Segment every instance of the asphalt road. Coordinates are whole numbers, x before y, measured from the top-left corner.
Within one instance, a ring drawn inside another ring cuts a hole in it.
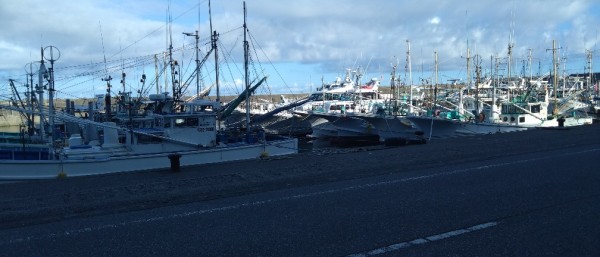
[[[55,222],[0,230],[0,256],[600,256],[600,145],[586,145],[567,149],[499,157],[492,159],[458,163],[446,166],[308,186],[292,188],[138,211],[67,219]]]

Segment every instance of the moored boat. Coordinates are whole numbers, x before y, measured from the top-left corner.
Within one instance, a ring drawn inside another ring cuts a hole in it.
[[[182,101],[182,86],[174,76],[179,68],[176,61],[170,59],[173,91],[170,97],[167,92],[148,96],[147,101],[140,96],[138,100],[134,100],[130,92],[118,92],[116,111],[111,104],[110,77],[102,80],[107,82],[106,111],[102,113],[97,113],[100,119],[95,119],[96,113],[91,111],[84,117],[77,117],[68,112],[56,112],[53,103],[54,81],[53,64],[59,57],[50,60],[51,65],[49,76],[40,76],[40,85],[45,84],[44,80],[48,80],[48,108],[44,107],[41,100],[37,110],[8,106],[4,108],[30,114],[40,115],[40,121],[48,117],[49,131],[40,126],[41,144],[27,144],[6,146],[0,152],[0,180],[45,179],[66,176],[79,176],[171,168],[176,171],[181,167],[224,162],[254,159],[293,154],[298,152],[298,139],[279,136],[267,135],[262,128],[251,126],[248,118],[245,127],[225,127],[221,121],[234,110],[242,101],[247,100],[254,90],[265,81],[266,76],[252,86],[248,78],[248,68],[245,64],[245,90],[232,102],[222,105],[218,95],[216,100],[202,99],[202,90],[192,101]],[[55,120],[67,123],[76,128],[76,132],[64,137],[55,130]],[[40,64],[40,74],[45,74],[45,67]],[[125,89],[125,73],[122,72],[122,82]],[[244,40],[245,50],[248,50],[248,42]],[[197,83],[200,77],[197,71],[195,74]],[[143,74],[141,84],[146,81]],[[248,104],[245,112],[250,112]],[[44,47],[41,58],[44,59]],[[200,68],[197,61],[196,70]]]
[[[262,131],[216,130],[216,113],[210,108],[215,106],[205,101],[201,103],[187,103],[184,112],[165,115],[154,115],[134,120],[135,128],[129,129],[109,122],[100,124],[79,119],[81,125],[87,124],[102,127],[101,141],[90,140],[76,136],[69,137],[68,144],[61,147],[45,146],[32,150],[19,147],[3,150],[0,162],[2,169],[0,173],[0,180],[42,179],[53,178],[61,174],[69,176],[77,176],[171,168],[222,162],[262,158],[270,156],[278,156],[298,153],[297,139],[277,136],[267,136]],[[77,121],[75,117],[70,121]]]

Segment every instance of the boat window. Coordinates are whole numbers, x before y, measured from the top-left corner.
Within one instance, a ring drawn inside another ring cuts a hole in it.
[[[531,108],[531,112],[534,113],[539,113],[541,109],[541,105],[537,104],[539,105],[532,105]]]
[[[198,124],[198,118],[194,118],[188,118],[176,119],[175,122],[175,127],[190,127],[197,126]]]
[[[502,107],[501,112],[504,114],[520,114],[524,113],[524,111],[511,104],[503,104]]]
[[[198,124],[198,118],[186,118],[186,125],[189,126],[197,126]]]
[[[520,123],[525,122],[525,117],[523,116],[521,117],[519,117],[519,121]]]
[[[212,111],[212,106],[210,105],[204,105],[200,106],[196,106],[195,111],[195,112],[199,112]]]

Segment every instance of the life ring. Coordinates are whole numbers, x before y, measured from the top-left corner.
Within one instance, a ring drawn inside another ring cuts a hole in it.
[[[436,117],[438,117],[440,114],[440,110],[438,109],[439,110],[435,110],[434,115]]]

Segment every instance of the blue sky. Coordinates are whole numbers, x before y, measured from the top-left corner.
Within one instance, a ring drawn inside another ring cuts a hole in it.
[[[594,64],[597,59],[598,25],[600,21],[600,2],[589,0],[459,1],[453,0],[390,1],[386,0],[354,1],[332,0],[325,1],[309,0],[286,1],[247,0],[248,26],[252,41],[254,70],[269,75],[268,86],[259,90],[260,94],[307,93],[320,85],[322,79],[329,83],[347,70],[360,68],[364,73],[363,82],[375,76],[388,86],[392,64],[398,65],[397,75],[405,80],[406,39],[411,41],[411,56],[414,84],[432,77],[434,51],[438,53],[440,84],[454,78],[466,80],[466,57],[467,41],[472,54],[481,56],[483,69],[488,71],[491,56],[506,59],[509,37],[514,45],[512,73],[520,73],[531,48],[534,74],[547,72],[551,68],[552,40],[556,40],[566,73],[584,72],[586,50],[594,51]],[[4,93],[10,79],[15,79],[22,89],[26,79],[24,65],[40,60],[40,46],[56,46],[61,52],[61,57],[56,63],[58,97],[87,97],[104,92],[106,83],[100,79],[110,74],[114,90],[122,90],[119,80],[122,72],[126,73],[126,90],[136,91],[142,88],[139,79],[143,73],[153,80],[155,74],[153,55],[163,56],[166,46],[167,9],[172,15],[171,27],[175,59],[181,64],[183,77],[189,75],[194,63],[193,38],[184,36],[182,32],[200,31],[202,56],[208,49],[208,1],[168,0],[135,1],[131,0],[102,0],[59,1],[57,0],[0,1],[0,88]],[[219,48],[222,95],[236,94],[241,91],[242,33],[242,0],[211,0],[213,29],[220,33]],[[203,70],[204,85],[214,83],[214,59],[210,56]],[[190,85],[190,92],[195,92],[195,85]]]

